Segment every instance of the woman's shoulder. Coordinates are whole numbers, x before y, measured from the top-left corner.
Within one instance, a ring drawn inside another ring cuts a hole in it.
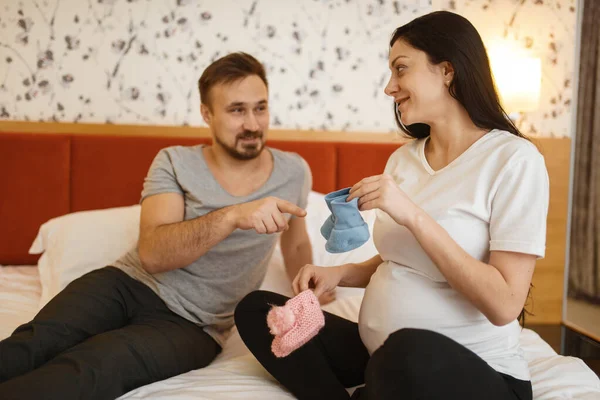
[[[492,169],[497,171],[498,177],[507,176],[515,173],[524,176],[530,176],[536,179],[547,174],[545,159],[535,144],[526,138],[518,136],[506,131],[497,130],[493,139],[488,145],[491,152],[485,155],[486,161],[490,165],[495,165]]]
[[[412,164],[419,163],[419,144],[425,139],[412,139],[402,144],[399,144],[399,147],[388,157],[384,171],[384,173],[391,174],[395,171],[399,165],[403,165],[402,169],[405,170]]]
[[[389,158],[390,160],[394,159],[398,159],[412,154],[417,154],[419,146],[425,139],[411,139],[399,145],[399,147],[391,154]]]
[[[504,156],[503,158],[531,158],[535,159],[544,158],[535,144],[526,138],[516,135],[504,130],[495,130],[489,133],[494,135],[487,146],[498,154]]]

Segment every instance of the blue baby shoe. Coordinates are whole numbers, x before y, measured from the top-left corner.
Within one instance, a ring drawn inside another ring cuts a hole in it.
[[[346,188],[327,194],[325,198],[326,203],[332,214],[323,224],[320,231],[324,238],[327,239],[326,246],[326,250],[331,253],[341,253],[349,251],[359,247],[365,243],[370,237],[368,226],[364,221],[358,209],[358,197],[348,202],[345,201],[349,194],[350,188]]]
[[[344,202],[349,194],[350,188],[345,188],[330,193],[325,196],[325,201],[331,213],[330,217],[325,221],[320,230],[321,234],[325,239],[329,239],[332,230],[335,224],[335,217],[331,204],[332,200],[336,198],[343,198]]]

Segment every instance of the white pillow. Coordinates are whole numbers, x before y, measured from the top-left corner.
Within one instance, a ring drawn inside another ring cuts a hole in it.
[[[139,234],[140,205],[90,211],[77,212],[52,219],[42,225],[29,251],[30,255],[43,253],[38,262],[38,266],[42,289],[40,308],[44,305],[71,282],[88,272],[103,267],[112,263],[136,245]]]

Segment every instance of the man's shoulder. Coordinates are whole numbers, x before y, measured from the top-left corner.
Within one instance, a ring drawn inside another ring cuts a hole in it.
[[[157,154],[156,159],[163,162],[168,162],[173,165],[178,164],[184,164],[192,160],[196,160],[200,157],[203,157],[201,149],[202,145],[185,146],[181,145],[175,145],[160,149]]]
[[[298,153],[269,148],[274,159],[275,163],[275,171],[280,178],[287,182],[298,184],[307,180],[312,180],[310,166]]]
[[[202,155],[202,150],[201,152],[202,145],[190,145],[186,146],[182,145],[175,145],[171,146],[165,147],[159,150],[158,154],[164,153],[172,156],[180,157],[184,157],[192,155],[197,156],[198,154]]]
[[[295,152],[285,151],[269,147],[269,149],[273,155],[274,158],[279,161],[282,161],[282,165],[289,167],[295,167],[302,171],[303,171],[309,166],[302,156]]]

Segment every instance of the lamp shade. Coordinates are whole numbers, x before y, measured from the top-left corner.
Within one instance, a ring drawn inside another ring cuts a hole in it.
[[[499,92],[502,105],[507,113],[516,113],[533,111],[538,108],[540,98],[541,82],[541,62],[540,58],[528,57],[511,56],[505,54],[490,54],[490,62],[496,85]]]

